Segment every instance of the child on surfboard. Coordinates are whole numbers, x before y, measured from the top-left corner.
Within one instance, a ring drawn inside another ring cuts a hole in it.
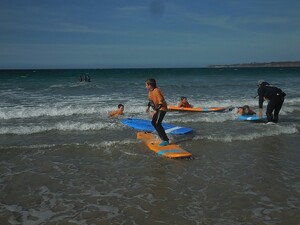
[[[157,89],[156,80],[151,78],[152,79],[147,79],[145,83],[146,88],[148,91],[148,97],[149,101],[148,105],[146,109],[146,113],[147,111],[148,113],[151,106],[155,112],[154,113],[152,117],[152,124],[162,141],[159,145],[160,146],[165,146],[169,145],[169,138],[168,138],[164,129],[162,125],[162,121],[167,111],[167,104],[162,93],[158,87]]]
[[[187,97],[183,96],[182,95],[180,102],[178,103],[178,107],[187,108],[192,108],[193,106],[188,102]]]
[[[249,105],[245,105],[241,107],[238,107],[238,111],[236,112],[240,115],[252,115],[256,114],[250,107]]]
[[[118,109],[109,113],[109,116],[112,117],[117,117],[121,115],[124,115],[124,105],[123,104],[119,104],[118,107]]]

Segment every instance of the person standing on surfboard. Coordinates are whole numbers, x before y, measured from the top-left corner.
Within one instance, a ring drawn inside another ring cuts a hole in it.
[[[155,112],[152,117],[152,124],[157,132],[162,141],[159,145],[160,146],[167,146],[169,143],[169,138],[168,138],[164,129],[162,125],[162,121],[167,111],[167,104],[162,93],[159,88],[157,88],[155,79],[147,79],[145,83],[146,87],[148,91],[148,97],[149,101],[148,105],[146,109],[146,113],[147,111],[148,113],[151,106]]]
[[[280,111],[284,101],[284,98],[286,95],[281,89],[273,86],[270,86],[270,84],[263,80],[259,80],[258,83],[258,88],[257,92],[259,97],[259,117],[262,118],[262,116],[263,104],[264,100],[268,100],[268,103],[266,111],[267,118],[268,122],[272,122],[277,123],[279,114]],[[274,112],[274,117],[273,114],[273,110]]]

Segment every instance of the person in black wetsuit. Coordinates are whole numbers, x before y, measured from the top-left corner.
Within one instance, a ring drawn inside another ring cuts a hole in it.
[[[281,89],[270,85],[270,84],[263,80],[259,80],[261,81],[258,81],[258,89],[257,91],[259,99],[259,117],[262,118],[262,116],[263,104],[264,100],[268,100],[268,103],[266,111],[267,118],[268,122],[273,122],[277,123],[278,121],[279,111],[280,111],[284,101],[284,98],[286,95]],[[273,116],[273,112],[274,110],[274,114]]]

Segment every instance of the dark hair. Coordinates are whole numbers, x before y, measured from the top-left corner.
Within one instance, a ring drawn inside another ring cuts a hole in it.
[[[181,96],[181,100],[186,99],[188,98],[184,96]]]
[[[146,80],[146,83],[154,88],[158,87],[156,85],[156,80],[152,78],[150,78]]]
[[[124,105],[122,104],[118,104],[118,108],[119,108],[123,106],[124,108]]]

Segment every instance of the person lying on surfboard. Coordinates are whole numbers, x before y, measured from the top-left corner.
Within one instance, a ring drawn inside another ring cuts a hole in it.
[[[168,138],[164,129],[162,125],[162,122],[167,111],[167,104],[163,95],[159,88],[157,88],[156,81],[157,80],[150,78],[152,79],[147,79],[145,83],[145,86],[148,91],[148,96],[149,102],[146,109],[146,113],[147,111],[148,113],[151,106],[155,112],[154,113],[152,117],[152,122],[151,122],[153,126],[157,132],[162,141],[159,145],[160,146],[165,146],[169,145],[169,138]]]
[[[121,115],[124,115],[124,105],[123,104],[119,104],[118,107],[118,109],[109,113],[109,116],[112,117],[117,117]]]
[[[189,104],[188,99],[187,101],[187,97],[183,96],[182,95],[180,102],[178,103],[178,107],[187,108],[192,108],[193,106]]]
[[[238,109],[237,113],[241,115],[252,115],[257,114],[248,106],[250,105],[245,105],[241,107],[238,107]]]

